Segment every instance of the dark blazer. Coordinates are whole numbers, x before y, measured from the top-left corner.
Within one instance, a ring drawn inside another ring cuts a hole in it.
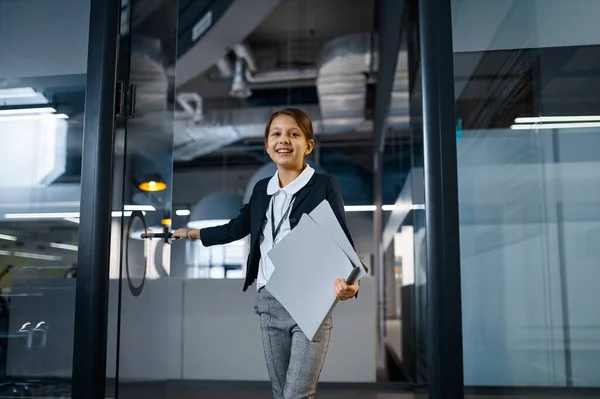
[[[250,250],[247,265],[247,270],[243,292],[257,279],[261,255],[259,238],[266,220],[266,213],[271,197],[267,193],[267,187],[270,177],[256,183],[249,203],[242,207],[238,216],[225,225],[202,229],[200,235],[203,246],[221,245],[242,239],[250,234]],[[296,195],[289,218],[291,229],[295,228],[303,214],[309,213],[325,199],[329,202],[342,228],[354,248],[354,244],[346,224],[344,205],[339,185],[336,179],[328,175],[320,174],[315,172],[309,181]]]

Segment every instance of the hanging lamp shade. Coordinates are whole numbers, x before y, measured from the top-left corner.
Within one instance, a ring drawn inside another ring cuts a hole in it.
[[[187,225],[190,228],[199,229],[226,223],[238,215],[242,206],[241,198],[236,194],[228,192],[222,192],[209,195],[203,198],[192,208]]]
[[[255,185],[261,180],[265,178],[269,178],[273,176],[277,170],[277,166],[274,162],[269,162],[260,168],[250,179],[246,188],[243,200],[245,204],[249,202]],[[326,174],[325,170],[319,166],[315,165],[309,164],[317,173]]]

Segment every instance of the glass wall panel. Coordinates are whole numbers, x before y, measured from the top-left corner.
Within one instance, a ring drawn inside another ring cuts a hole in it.
[[[80,180],[84,106],[86,79],[90,1],[40,1],[0,0],[0,170],[0,299],[0,397],[70,397],[72,364],[80,198]]]
[[[600,387],[600,313],[597,309],[600,293],[596,286],[599,280],[600,200],[600,99],[597,90],[600,85],[600,29],[596,18],[600,11],[600,2],[581,0],[500,0],[494,1],[452,0],[456,107],[458,131],[457,142],[460,209],[464,364],[465,385],[473,386]]]
[[[397,364],[397,371],[388,360],[388,373],[392,381],[408,381],[421,385],[427,382],[426,353],[426,281],[424,179],[423,172],[423,139],[420,53],[419,48],[417,2],[407,2],[404,7],[402,38],[398,54],[396,76],[392,92],[392,103],[388,119],[389,129],[384,151],[384,204],[384,211],[384,222],[383,245],[386,250],[385,255],[386,274],[385,341],[388,354]]]
[[[423,385],[427,383],[426,320],[426,293],[425,221],[423,138],[420,51],[417,1],[405,3],[404,7],[402,39],[397,64],[396,80],[392,94],[392,106],[388,120],[391,128],[386,143],[384,170],[384,186],[387,193],[389,205],[383,237],[383,244],[386,249],[386,288],[387,292],[385,337],[388,349],[397,360],[400,370],[397,376],[415,384]]]

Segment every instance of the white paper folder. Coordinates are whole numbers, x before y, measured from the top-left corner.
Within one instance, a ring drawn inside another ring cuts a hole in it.
[[[360,279],[366,275],[366,271],[336,218],[328,202],[324,201],[309,214],[304,214],[296,227],[267,254],[275,268],[265,288],[283,305],[309,339],[313,340],[323,322],[336,305],[337,301],[334,294],[334,283],[337,278],[344,278],[352,282]]]

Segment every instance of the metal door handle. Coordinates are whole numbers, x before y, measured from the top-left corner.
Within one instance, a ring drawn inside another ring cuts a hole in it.
[[[168,232],[166,233],[145,233],[141,234],[141,238],[151,239],[152,238],[164,238],[168,239],[172,238],[173,233],[172,232]]]

